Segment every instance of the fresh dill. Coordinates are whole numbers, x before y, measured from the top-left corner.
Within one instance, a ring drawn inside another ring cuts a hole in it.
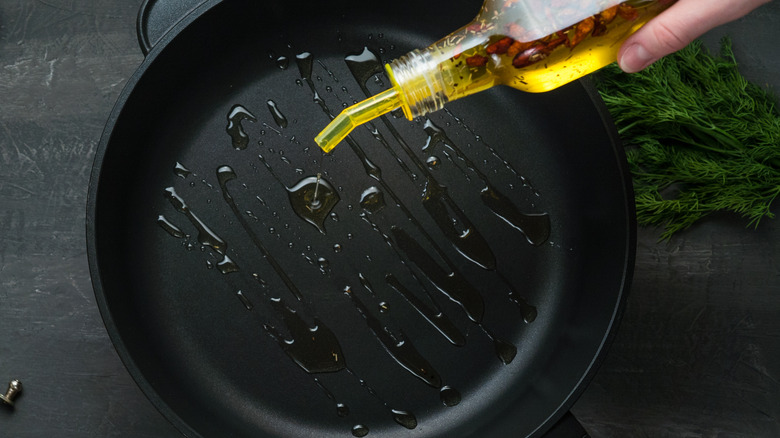
[[[774,217],[770,207],[780,193],[780,115],[775,105],[776,99],[764,89],[746,80],[739,72],[729,39],[722,39],[720,56],[713,56],[699,40],[677,53],[661,59],[642,73],[625,74],[614,64],[595,75],[596,85],[612,116],[624,145],[634,185],[638,224],[665,227],[660,239],[668,239],[677,232],[687,228],[703,217],[718,211],[731,211],[748,219],[748,226],[757,226],[761,219]]]

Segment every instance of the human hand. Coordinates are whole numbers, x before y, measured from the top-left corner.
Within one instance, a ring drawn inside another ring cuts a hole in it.
[[[771,0],[678,0],[675,4],[651,20],[623,43],[618,54],[618,63],[624,71],[630,73],[637,72],[647,67],[662,57],[682,49],[694,40],[708,31],[718,26],[742,17],[761,5]]]

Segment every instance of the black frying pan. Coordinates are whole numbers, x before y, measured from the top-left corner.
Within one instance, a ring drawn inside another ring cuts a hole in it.
[[[96,297],[110,336],[127,368],[155,406],[187,436],[291,437],[467,437],[542,436],[567,412],[594,373],[618,322],[633,268],[635,225],[630,183],[613,128],[592,86],[584,80],[538,96],[500,87],[453,103],[445,110],[413,123],[392,115],[358,130],[329,156],[321,153],[311,139],[343,106],[385,88],[388,80],[377,70],[380,63],[426,45],[469,21],[481,6],[475,1],[398,1],[382,5],[354,0],[288,2],[232,0],[187,7],[188,3],[147,3],[141,15],[141,43],[151,45],[168,27],[147,22],[152,11],[174,14],[195,9],[160,39],[128,83],[110,117],[96,155],[88,201],[88,250]]]

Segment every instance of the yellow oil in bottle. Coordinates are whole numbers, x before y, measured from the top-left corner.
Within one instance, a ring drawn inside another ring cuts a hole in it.
[[[409,120],[442,108],[448,102],[500,85],[507,85],[526,92],[545,92],[559,87],[597,70],[615,61],[622,42],[652,18],[668,7],[673,2],[661,0],[569,0],[568,4],[552,6],[546,0],[486,0],[480,13],[474,21],[423,50],[415,50],[385,65],[393,87],[346,109],[329,124],[314,140],[324,151],[329,152],[357,126],[400,107]]]

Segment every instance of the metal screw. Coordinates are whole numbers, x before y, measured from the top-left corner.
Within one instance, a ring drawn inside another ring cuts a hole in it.
[[[0,394],[0,402],[8,406],[13,407],[14,405],[14,399],[21,393],[23,388],[21,382],[15,379],[10,382],[7,390],[4,395]]]

